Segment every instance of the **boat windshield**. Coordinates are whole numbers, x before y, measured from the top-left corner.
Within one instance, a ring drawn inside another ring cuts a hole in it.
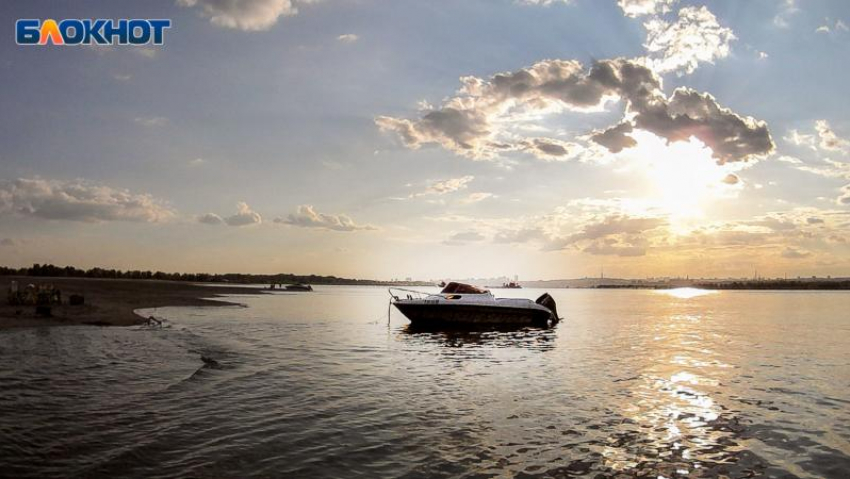
[[[470,285],[462,283],[454,282],[449,282],[444,288],[441,292],[441,294],[483,294],[487,292],[486,290]]]

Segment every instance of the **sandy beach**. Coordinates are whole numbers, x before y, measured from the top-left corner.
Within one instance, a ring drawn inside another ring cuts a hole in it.
[[[69,278],[19,277],[2,277],[0,283],[3,293],[0,309],[0,329],[31,326],[74,325],[78,324],[128,326],[141,323],[146,320],[133,312],[138,309],[171,306],[213,306],[232,305],[237,303],[211,299],[227,294],[261,294],[262,290],[257,288],[208,286],[193,283],[151,280],[129,280]],[[34,306],[12,306],[7,303],[5,295],[12,280],[24,287],[28,284],[52,284],[62,292],[63,305],[53,305],[51,318],[36,316]],[[82,294],[85,298],[85,304],[80,306],[69,306],[67,302],[70,294]]]

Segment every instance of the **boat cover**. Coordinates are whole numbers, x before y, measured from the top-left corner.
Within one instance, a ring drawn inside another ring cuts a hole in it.
[[[441,292],[441,294],[483,294],[487,292],[486,290],[467,284],[456,282],[449,282],[444,288]]]

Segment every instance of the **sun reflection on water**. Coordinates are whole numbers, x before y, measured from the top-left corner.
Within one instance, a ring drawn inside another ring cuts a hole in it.
[[[658,290],[656,292],[681,299],[691,299],[691,298],[709,295],[718,293],[716,291],[690,287],[684,287],[680,288],[676,288],[667,290]]]
[[[633,382],[628,395],[635,400],[623,407],[623,414],[634,426],[635,436],[630,446],[611,445],[602,451],[607,463],[613,470],[630,471],[643,464],[675,464],[674,475],[700,474],[719,463],[731,452],[726,449],[735,444],[725,424],[729,419],[714,396],[717,388],[728,374],[730,366],[722,361],[718,353],[704,340],[707,317],[705,313],[693,309],[690,303],[680,303],[684,310],[676,308],[658,313],[649,327],[654,341],[653,348],[646,350],[646,362],[638,381]],[[687,299],[714,293],[696,288],[680,288],[658,292],[676,298]]]

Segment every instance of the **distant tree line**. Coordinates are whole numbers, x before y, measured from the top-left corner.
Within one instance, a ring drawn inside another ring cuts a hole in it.
[[[742,281],[696,284],[695,287],[707,289],[740,290],[850,290],[850,280],[845,280],[808,280],[804,281],[792,280],[772,280]]]
[[[0,266],[0,276],[21,276],[75,278],[123,279],[136,280],[159,280],[222,283],[272,283],[289,284],[298,283],[338,285],[387,285],[400,283],[361,279],[340,278],[335,276],[280,274],[269,275],[233,273],[219,274],[197,273],[168,273],[160,271],[121,270],[101,268],[97,267],[86,270],[70,266],[57,266],[50,264],[35,264],[31,267],[15,268]],[[422,284],[413,282],[404,284]]]

